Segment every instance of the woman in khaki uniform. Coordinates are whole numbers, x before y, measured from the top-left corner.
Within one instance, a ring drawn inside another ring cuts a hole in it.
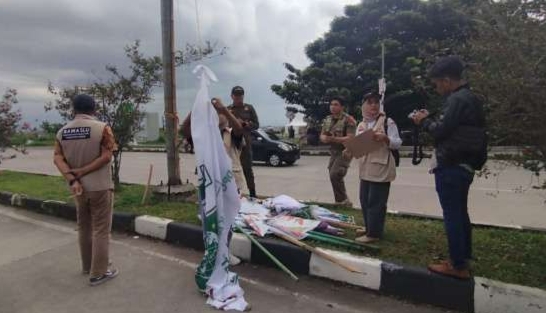
[[[373,128],[374,134],[374,140],[385,143],[381,148],[365,155],[358,159],[359,165],[360,189],[360,200],[366,231],[364,235],[355,239],[357,242],[367,243],[379,240],[383,236],[387,205],[391,182],[396,178],[396,169],[395,160],[391,150],[397,150],[401,145],[402,141],[399,135],[397,126],[392,119],[388,119],[383,112],[380,112],[380,95],[376,93],[369,93],[364,96],[362,108],[363,121],[357,126],[356,135]],[[344,154],[349,154],[345,150]]]

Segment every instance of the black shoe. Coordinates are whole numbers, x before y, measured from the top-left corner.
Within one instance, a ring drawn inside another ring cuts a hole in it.
[[[249,190],[249,197],[254,199],[256,198],[256,194],[255,190]]]
[[[120,272],[116,269],[108,269],[106,273],[100,276],[91,278],[89,279],[89,283],[92,287],[93,286],[99,285],[116,277],[119,273]]]
[[[82,272],[83,275],[88,275],[90,274],[90,270],[88,268],[87,270],[83,269]],[[111,267],[112,265],[112,261],[109,261],[108,263],[108,267]]]

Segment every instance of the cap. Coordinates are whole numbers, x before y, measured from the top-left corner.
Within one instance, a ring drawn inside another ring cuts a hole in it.
[[[373,92],[366,93],[363,98],[363,101],[361,102],[365,102],[370,99],[374,98],[378,100],[382,99],[381,98],[381,95],[377,92],[375,91],[371,91]]]
[[[231,94],[234,95],[244,95],[244,91],[243,87],[239,86],[236,86],[232,88]]]

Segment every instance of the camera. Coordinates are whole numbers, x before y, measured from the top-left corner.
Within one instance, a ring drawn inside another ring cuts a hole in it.
[[[409,119],[413,119],[415,116],[419,111],[417,110],[413,110],[408,116]]]

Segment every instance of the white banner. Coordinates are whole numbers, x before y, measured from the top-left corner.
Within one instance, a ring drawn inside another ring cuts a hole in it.
[[[191,129],[199,178],[199,187],[200,209],[203,225],[205,248],[204,257],[196,273],[196,282],[200,290],[204,292],[208,297],[207,303],[218,309],[243,311],[248,306],[244,298],[244,292],[239,285],[238,276],[229,270],[228,234],[240,207],[240,202],[232,171],[232,163],[226,151],[220,134],[218,116],[211,104],[208,89],[211,81],[217,81],[215,74],[207,67],[199,64],[193,72],[200,77],[200,87],[194,103],[191,119]]]
[[[318,227],[321,221],[305,219],[288,215],[280,215],[270,219],[266,222],[269,226],[280,230],[299,240],[303,239],[307,236],[307,232],[313,230]]]

